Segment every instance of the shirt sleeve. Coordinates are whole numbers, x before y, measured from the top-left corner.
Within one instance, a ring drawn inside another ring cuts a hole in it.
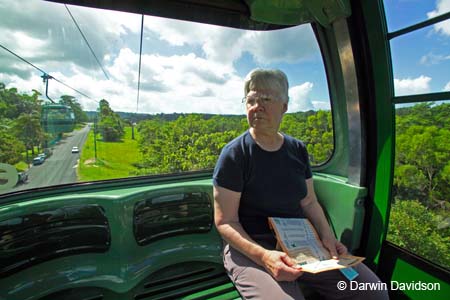
[[[242,161],[243,157],[239,153],[236,148],[231,148],[226,146],[223,149],[216,164],[213,175],[213,184],[236,192],[242,192],[244,184],[243,167]]]

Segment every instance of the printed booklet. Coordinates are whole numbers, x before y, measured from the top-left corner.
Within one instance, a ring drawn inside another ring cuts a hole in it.
[[[298,263],[304,272],[315,273],[337,269],[347,268],[361,263],[366,258],[350,255],[345,255],[341,256],[337,259],[332,259],[329,251],[325,249],[315,229],[308,219],[302,218],[283,218],[269,217],[269,226],[273,229],[280,248]]]

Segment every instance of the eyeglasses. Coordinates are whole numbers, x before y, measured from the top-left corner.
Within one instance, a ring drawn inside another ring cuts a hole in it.
[[[247,106],[252,107],[258,102],[263,105],[266,105],[274,102],[274,100],[272,98],[268,97],[247,97],[247,96],[242,99],[242,103],[245,103]]]

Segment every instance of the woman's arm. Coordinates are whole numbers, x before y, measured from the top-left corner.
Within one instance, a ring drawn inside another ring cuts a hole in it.
[[[311,178],[306,180],[307,186],[307,196],[301,200],[300,204],[305,215],[311,222],[317,231],[321,240],[325,247],[329,250],[332,257],[336,257],[339,255],[346,254],[347,250],[345,246],[341,242],[337,241],[334,235],[331,230],[322,208],[318,202],[317,198],[314,191],[313,183],[313,179]]]
[[[245,254],[256,263],[261,265],[262,259],[265,249],[255,242],[245,231],[239,221],[238,214],[238,210],[240,201],[241,193],[235,192],[225,188],[214,186],[214,202],[215,224],[218,231],[226,242],[228,242],[232,247]]]
[[[302,273],[300,269],[293,267],[296,263],[283,252],[267,250],[254,241],[246,232],[239,221],[238,212],[240,201],[241,193],[235,192],[218,186],[214,186],[214,216],[216,228],[224,240],[229,243],[232,247],[244,254],[257,264],[263,266],[277,281],[291,281],[296,279]]]

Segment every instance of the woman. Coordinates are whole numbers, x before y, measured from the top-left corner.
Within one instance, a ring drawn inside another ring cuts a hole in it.
[[[218,161],[213,175],[215,207],[215,224],[224,241],[224,266],[243,298],[248,299],[304,299],[297,283],[302,282],[315,289],[326,298],[335,299],[346,297],[350,299],[387,299],[387,291],[341,291],[336,287],[337,283],[346,278],[338,271],[330,271],[314,274],[303,273],[285,253],[275,250],[276,241],[268,226],[267,217],[307,217],[316,229],[324,245],[334,257],[347,253],[346,247],[335,238],[314,193],[312,175],[306,148],[302,142],[278,131],[282,118],[288,107],[288,81],[286,75],[278,70],[266,70],[258,69],[250,72],[245,81],[245,95],[244,100],[250,129],[224,147]],[[356,280],[363,282],[379,282],[379,278],[364,265],[360,263],[355,269],[360,273]]]

